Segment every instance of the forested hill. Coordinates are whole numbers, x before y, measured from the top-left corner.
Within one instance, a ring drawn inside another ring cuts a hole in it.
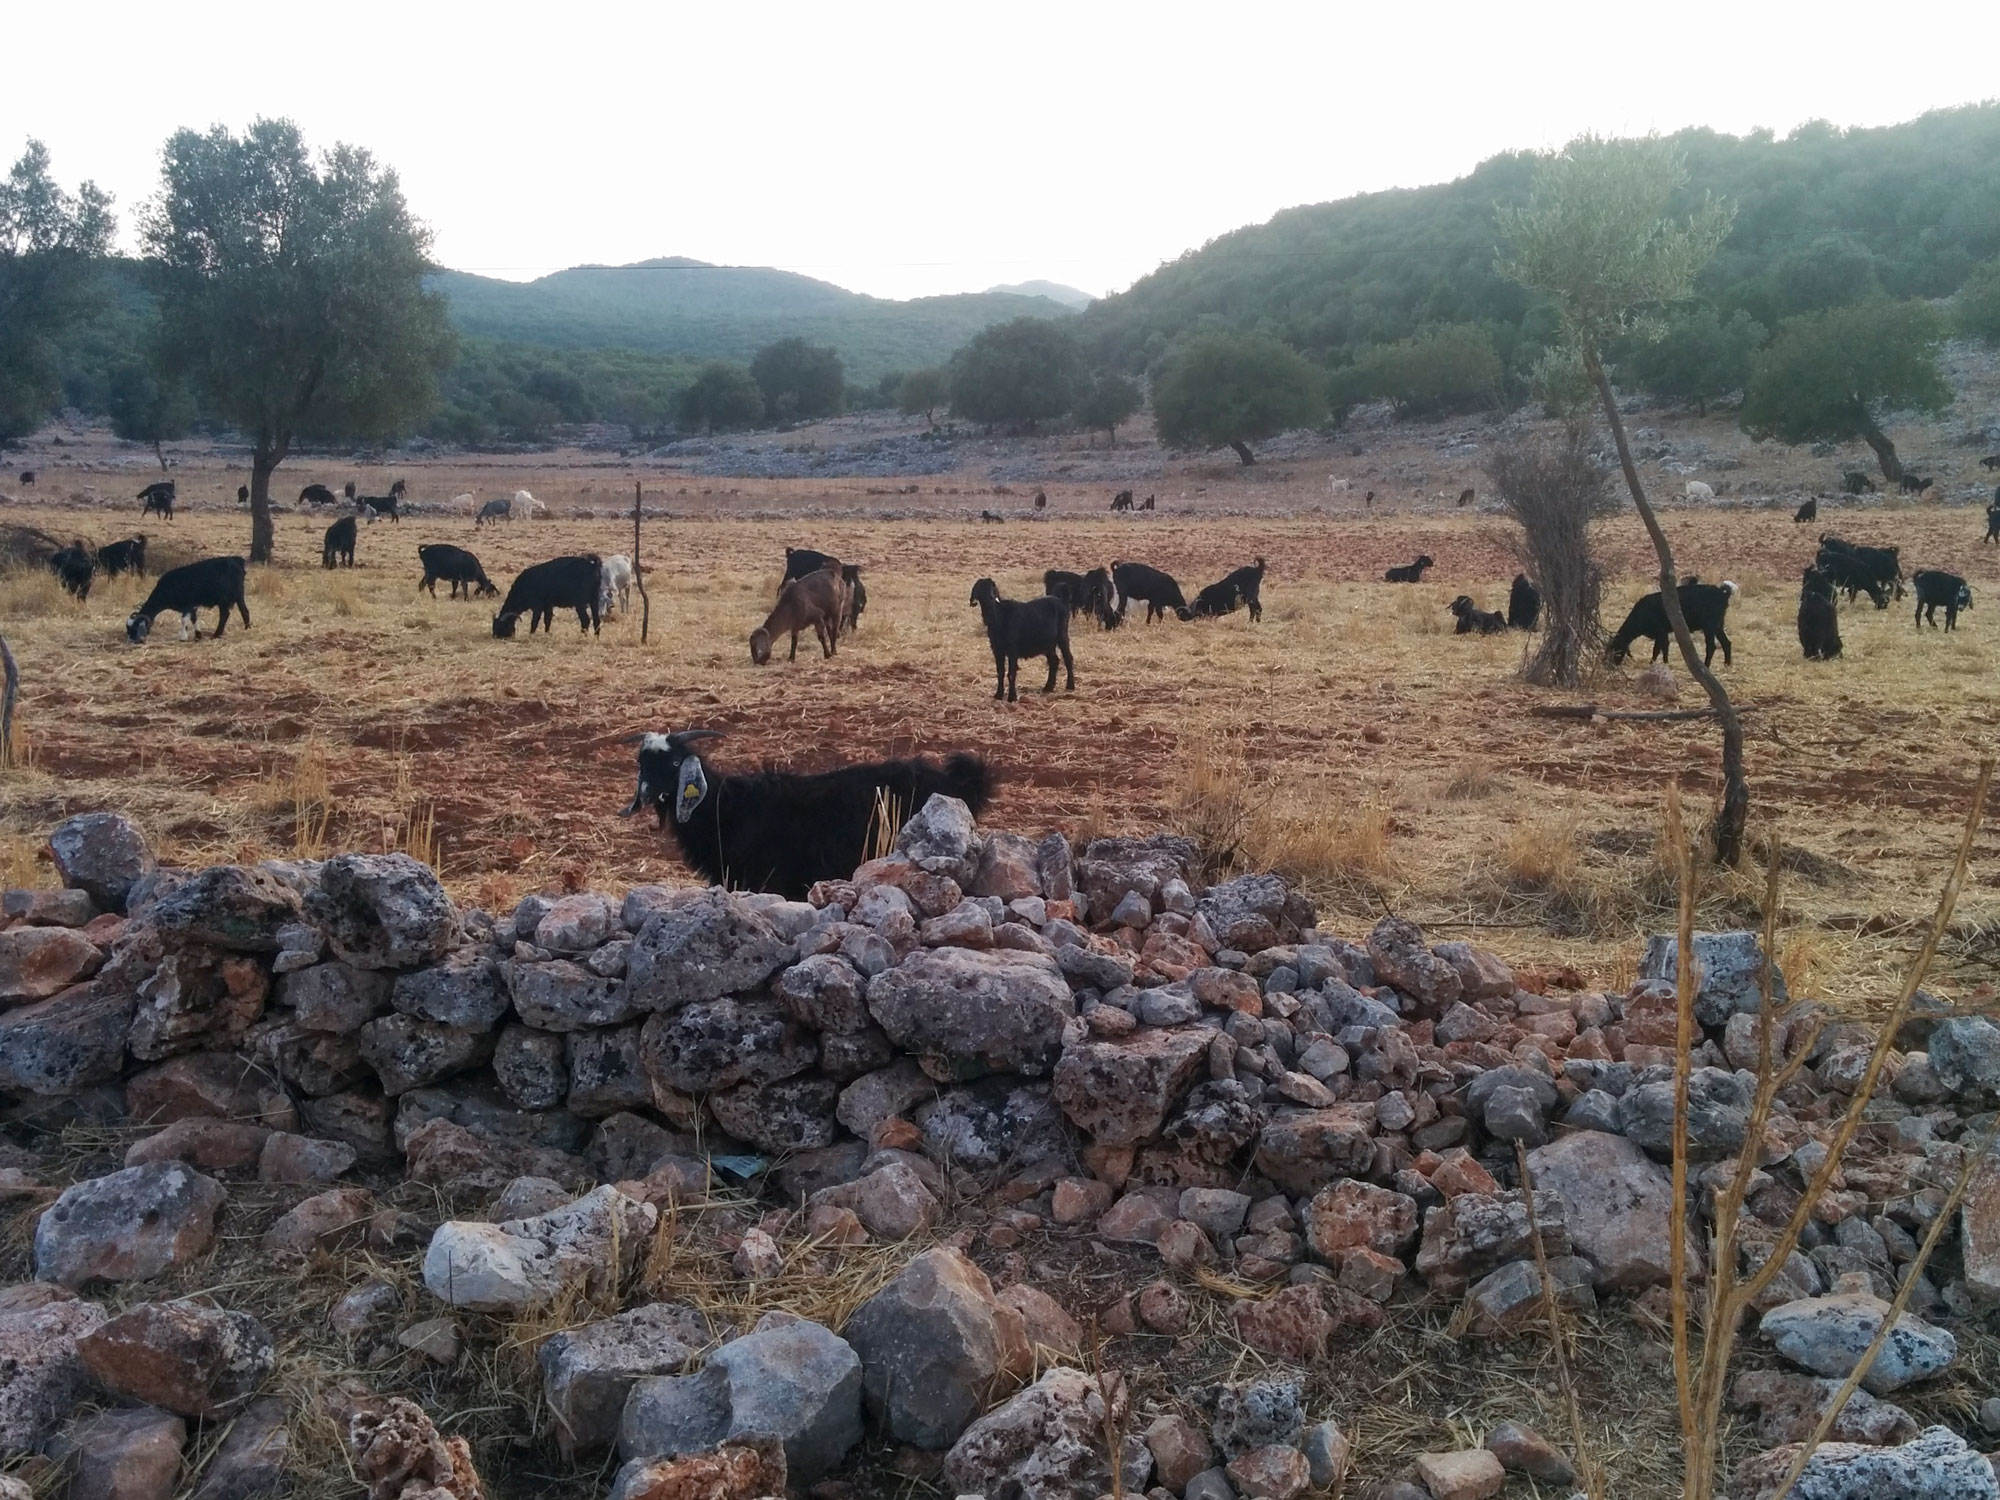
[[[991,324],[1026,315],[1069,317],[1072,310],[1044,297],[994,292],[894,301],[869,297],[803,275],[767,268],[715,266],[676,257],[617,267],[576,267],[521,284],[450,271],[438,273],[433,283],[448,296],[454,325],[475,337],[564,348],[621,348],[653,353],[747,361],[759,348],[781,338],[798,337],[839,350],[849,381],[870,382],[887,373],[940,364],[974,333]]]
[[[1540,346],[1547,332],[1525,293],[1495,274],[1495,207],[1524,201],[1533,177],[1534,157],[1509,153],[1484,162],[1465,178],[1433,187],[1377,193],[1284,211],[1266,223],[1233,231],[1157,270],[1124,293],[1094,302],[1077,326],[1100,358],[1133,371],[1147,367],[1189,331],[1209,325],[1272,333],[1326,365],[1342,365],[1370,346],[1406,338],[1428,324],[1483,323],[1510,364],[1517,345]],[[1878,289],[1893,296],[1943,297],[1956,291],[1973,264],[2000,254],[2000,102],[1933,112],[1901,126],[1845,131],[1814,123],[1779,141],[1766,132],[1738,138],[1698,129],[1677,137],[1690,169],[1690,197],[1712,192],[1737,206],[1734,231],[1704,276],[1702,292],[1724,316],[1739,309],[1766,325],[1797,312],[1853,301]]]

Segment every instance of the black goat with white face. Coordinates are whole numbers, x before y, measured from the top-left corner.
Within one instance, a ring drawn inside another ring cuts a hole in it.
[[[660,827],[670,826],[684,861],[713,883],[803,899],[815,881],[849,878],[871,849],[936,794],[958,797],[976,814],[988,803],[995,778],[982,758],[959,752],[941,763],[925,759],[899,759],[808,773],[772,769],[738,774],[711,772],[693,748],[700,740],[719,737],[720,731],[694,729],[672,733],[648,733],[632,737],[638,745],[638,789],[621,817],[650,806]]]

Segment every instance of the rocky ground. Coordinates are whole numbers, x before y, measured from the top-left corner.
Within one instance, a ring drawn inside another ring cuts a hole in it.
[[[799,901],[666,886],[530,897],[503,915],[456,906],[426,867],[400,853],[170,870],[116,813],[71,818],[49,837],[63,890],[6,893],[0,944],[0,1190],[17,1208],[0,1280],[0,1495],[222,1500],[274,1494],[430,1500],[537,1494],[669,1500],[929,1494],[1007,1500],[1219,1500],[1335,1493],[1401,1500],[1568,1494],[1599,1468],[1617,1497],[1678,1494],[1667,1326],[1676,1015],[1673,944],[1656,938],[1623,992],[1590,990],[1387,917],[1351,939],[1320,928],[1311,902],[1272,875],[1203,887],[1184,838],[1030,839],[977,828],[961,804],[934,797],[886,855]],[[1762,1499],[1908,1286],[1908,1308],[1794,1493],[1802,1500],[2000,1498],[1984,1445],[2000,1435],[1991,1308],[2000,1297],[2000,1176],[1983,1169],[1956,1213],[1949,1195],[2000,1097],[2000,1026],[1925,998],[1897,1037],[1859,1133],[1757,1308],[1730,1394],[1731,1494]],[[1798,1066],[1762,1136],[1735,1252],[1747,1271],[1766,1260],[1865,1076],[1876,1033],[1788,997],[1777,980],[1777,1049]],[[1763,959],[1753,935],[1699,937],[1689,1202],[1703,1230],[1750,1129]],[[1575,1374],[1552,1376],[1554,1336]]]

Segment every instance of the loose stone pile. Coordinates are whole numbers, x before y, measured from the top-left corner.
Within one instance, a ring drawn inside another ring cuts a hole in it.
[[[0,1292],[0,1454],[44,1452],[70,1467],[74,1494],[169,1495],[182,1480],[188,1419],[236,1417],[199,1494],[281,1493],[287,1411],[266,1396],[274,1339],[253,1317],[195,1302],[141,1303],[114,1317],[81,1292],[160,1277],[208,1252],[233,1178],[312,1188],[262,1230],[270,1255],[419,1242],[432,1316],[393,1331],[401,1294],[383,1281],[357,1286],[332,1314],[337,1333],[451,1364],[465,1314],[525,1317],[577,1296],[613,1303],[643,1263],[664,1215],[759,1167],[774,1212],[730,1235],[737,1275],[778,1275],[791,1230],[826,1248],[890,1242],[945,1228],[968,1183],[983,1190],[983,1243],[1008,1269],[996,1291],[967,1231],[916,1254],[837,1330],[777,1312],[737,1329],[674,1301],[647,1303],[546,1339],[538,1356],[560,1445],[582,1463],[618,1455],[617,1500],[758,1496],[832,1482],[867,1433],[935,1453],[955,1494],[1092,1499],[1112,1488],[1188,1500],[1295,1496],[1338,1483],[1354,1458],[1337,1424],[1307,1412],[1294,1379],[1218,1388],[1202,1397],[1209,1420],[1135,1410],[1119,1377],[1084,1373],[1081,1315],[1108,1334],[1185,1331],[1196,1272],[1229,1274],[1234,1336],[1271,1359],[1310,1367],[1414,1297],[1451,1298],[1472,1341],[1541,1331],[1545,1293],[1581,1312],[1612,1296],[1662,1300],[1670,1266],[1674,945],[1655,938],[1625,994],[1571,988],[1387,917],[1358,942],[1319,930],[1311,903],[1270,874],[1202,886],[1186,839],[1032,839],[977,829],[962,803],[933,797],[885,856],[795,902],[707,889],[530,897],[505,916],[457,908],[427,868],[400,854],[169,871],[116,814],[71,818],[49,841],[65,890],[6,893],[0,943],[0,1105],[21,1132],[86,1120],[150,1125],[119,1171],[66,1186],[35,1223],[32,1283]],[[1919,1006],[1838,1179],[1760,1306],[1762,1343],[1799,1372],[1748,1370],[1731,1392],[1774,1452],[1740,1468],[1737,1493],[1763,1494],[1880,1326],[2000,1085],[2000,1027]],[[1774,995],[1777,1049],[1810,1048],[1761,1141],[1747,1143],[1763,957],[1750,933],[1700,934],[1699,1036],[1690,1098],[1696,1274],[1715,1198],[1745,1148],[1758,1153],[1743,1239],[1746,1270],[1763,1262],[1860,1080],[1875,1034]],[[1794,1494],[1998,1498],[1991,1465],[1956,1432],[1920,1428],[1892,1397],[1955,1367],[1958,1325],[2000,1300],[2000,1177],[1982,1176],[1864,1385]],[[410,1404],[350,1390],[338,1418],[372,1495],[470,1500],[481,1491],[468,1449]],[[1410,1456],[1381,1499],[1478,1500],[1524,1473],[1546,1488],[1571,1482],[1571,1461],[1530,1430],[1503,1423],[1481,1448]],[[1102,1307],[1066,1309],[1027,1281],[1022,1237],[1051,1229],[1157,1255],[1163,1275]],[[389,1175],[491,1198],[487,1216],[418,1226],[359,1183]],[[0,1193],[36,1194],[34,1156],[0,1159]],[[127,1403],[64,1422],[84,1396]]]

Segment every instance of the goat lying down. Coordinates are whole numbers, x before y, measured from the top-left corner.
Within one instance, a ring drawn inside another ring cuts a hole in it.
[[[769,769],[745,773],[711,772],[693,748],[699,740],[721,737],[718,730],[694,729],[671,733],[646,733],[628,738],[639,745],[637,790],[621,817],[652,807],[658,827],[670,827],[684,861],[710,881],[737,889],[769,892],[801,901],[816,881],[849,878],[887,831],[878,826],[884,816],[904,821],[936,794],[960,798],[976,815],[989,803],[995,776],[982,758],[966,753],[952,754],[941,763],[925,758],[897,759],[808,773]]]

